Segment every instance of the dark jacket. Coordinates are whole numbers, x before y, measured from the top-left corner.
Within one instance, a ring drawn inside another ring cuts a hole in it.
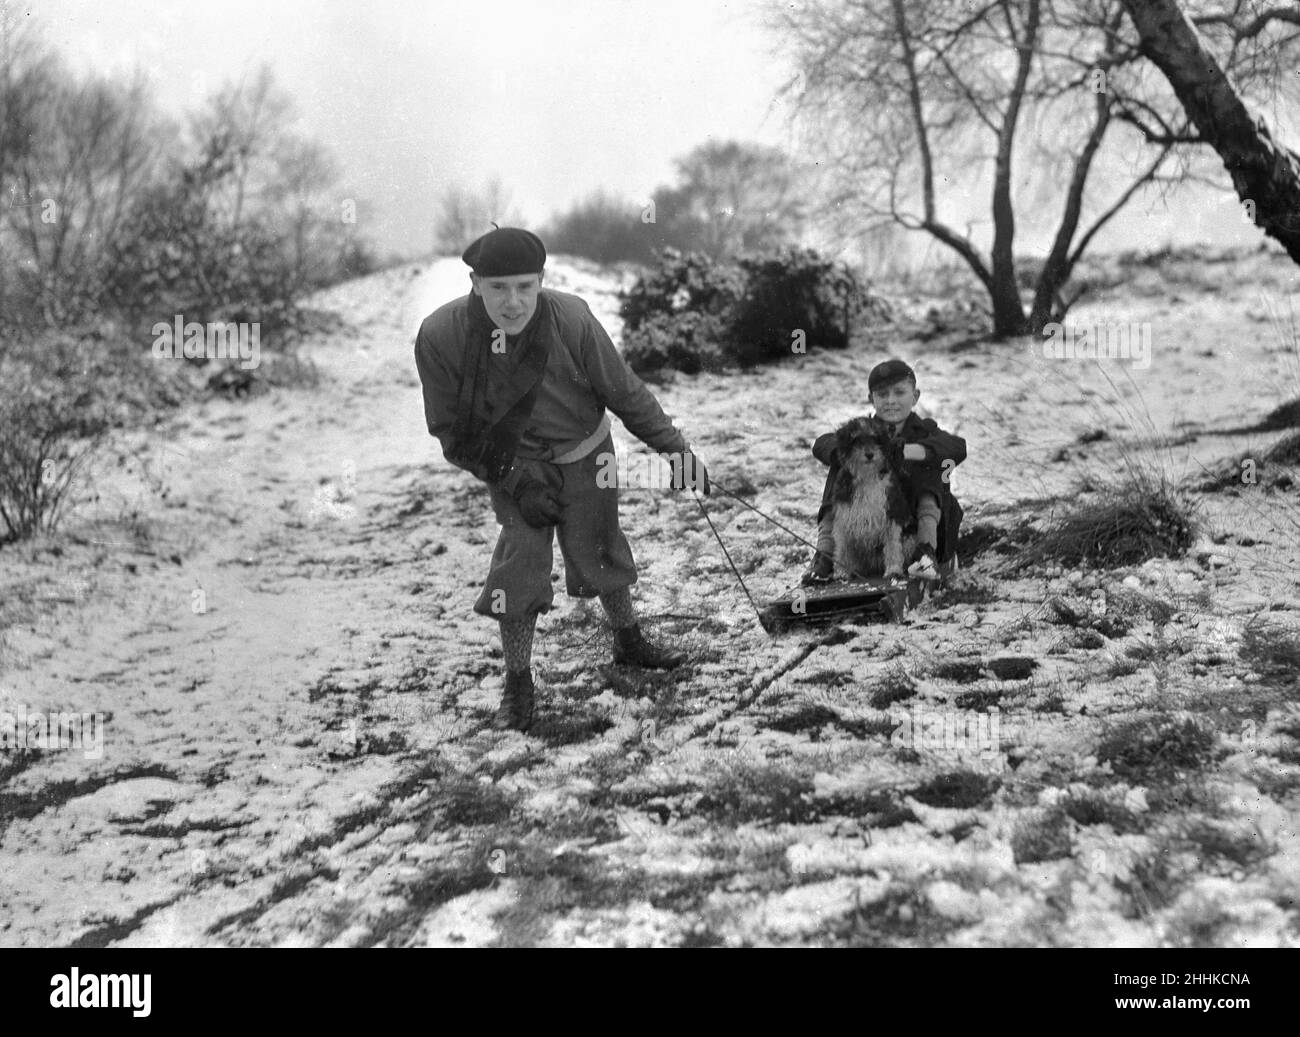
[[[890,426],[876,416],[869,419],[873,430],[881,441],[899,445],[913,443],[926,447],[925,461],[901,461],[901,482],[914,518],[920,494],[930,492],[937,498],[941,511],[936,554],[940,562],[947,561],[956,551],[957,539],[963,512],[948,483],[949,473],[967,457],[965,439],[942,430],[933,419],[922,418],[913,413],[905,419],[897,436],[893,435]],[[819,522],[831,507],[833,488],[840,469],[836,456],[836,432],[830,432],[818,437],[812,448],[813,456],[830,467],[817,517]]]
[[[574,295],[543,289],[554,311],[558,348],[551,350],[517,457],[544,460],[564,454],[596,431],[607,408],[621,419],[628,431],[661,454],[685,451],[686,443],[649,390],[629,368],[584,300]],[[445,457],[451,442],[460,380],[470,360],[470,296],[445,304],[423,321],[415,342],[415,356],[423,390],[425,415],[429,432],[441,441]],[[497,413],[520,395],[505,384],[495,404]],[[518,471],[512,471],[500,483],[510,493],[518,482]],[[482,479],[482,474],[451,456],[447,458]]]

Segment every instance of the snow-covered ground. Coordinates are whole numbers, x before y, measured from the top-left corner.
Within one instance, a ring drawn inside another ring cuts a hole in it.
[[[444,460],[425,430],[411,347],[420,318],[469,287],[462,263],[448,260],[387,271],[328,291],[317,301],[347,321],[306,349],[325,376],[319,390],[280,391],[242,403],[213,400],[123,440],[132,463],[98,473],[96,492],[54,538],[3,548],[0,712],[72,712],[105,717],[102,747],[0,755],[0,945],[345,945],[614,944],[1293,945],[1300,941],[1300,711],[1291,692],[1241,657],[1250,623],[1297,624],[1297,493],[1252,486],[1200,498],[1204,533],[1188,557],[1107,573],[1055,571],[992,579],[996,556],[978,559],[954,592],[923,605],[905,624],[765,635],[691,498],[628,490],[621,511],[642,574],[635,595],[653,633],[691,652],[682,671],[644,676],[612,666],[599,611],[561,596],[539,627],[534,664],[542,697],[529,737],[486,727],[502,686],[495,627],[470,611],[496,535],[485,491]],[[890,338],[739,375],[671,378],[655,392],[722,485],[753,484],[753,504],[809,537],[824,472],[807,451],[813,437],[865,409],[865,374],[886,354],[905,356],[918,371],[923,411],[968,439],[970,458],[953,477],[970,525],[1032,517],[1024,500],[1063,494],[1083,473],[1114,474],[1125,450],[1161,463],[1173,478],[1264,449],[1278,436],[1233,432],[1300,392],[1292,356],[1270,322],[1298,293],[1294,266],[1262,256],[1206,268],[1205,285],[1130,284],[1077,311],[1076,318],[1150,322],[1151,365],[1048,358],[1034,341],[955,350]],[[773,597],[797,579],[807,548],[726,496],[715,495],[708,508],[755,595]],[[553,258],[547,285],[584,295],[617,339],[615,287],[594,268]],[[1146,771],[1116,748],[1144,717],[1156,726]],[[1161,771],[1182,722],[1210,734]]]

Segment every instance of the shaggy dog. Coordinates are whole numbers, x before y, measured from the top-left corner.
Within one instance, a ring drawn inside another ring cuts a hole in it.
[[[833,491],[833,529],[836,565],[853,577],[880,575],[902,577],[915,548],[915,521],[896,470],[888,455],[885,443],[875,437],[868,419],[857,417],[836,431],[836,447],[841,468]]]

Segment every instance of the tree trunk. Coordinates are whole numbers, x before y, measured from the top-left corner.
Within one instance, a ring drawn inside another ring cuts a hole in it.
[[[991,251],[991,283],[989,287],[993,313],[994,335],[999,338],[1023,335],[1028,329],[1016,276],[1013,249],[1015,221],[1011,195],[1013,149],[1018,118],[1029,76],[1039,42],[1037,37],[1040,13],[1040,0],[1031,0],[1028,6],[1022,39],[1018,41],[1017,74],[1005,111],[996,153],[992,205],[994,233]]]
[[[1253,220],[1266,234],[1281,243],[1293,260],[1300,264],[1300,156],[1275,142],[1265,120],[1252,116],[1176,0],[1122,0],[1141,38],[1143,53],[1162,71],[1199,134],[1220,154],[1243,203],[1254,204]]]

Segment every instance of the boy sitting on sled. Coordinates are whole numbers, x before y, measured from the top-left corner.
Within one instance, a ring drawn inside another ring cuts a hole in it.
[[[950,471],[967,457],[965,439],[942,430],[933,419],[920,418],[912,412],[920,396],[913,370],[901,360],[892,359],[875,366],[868,376],[869,400],[876,411],[870,422],[879,439],[889,444],[890,461],[904,489],[915,523],[916,549],[906,573],[914,579],[939,580],[941,566],[954,557],[963,510],[949,488]],[[810,570],[802,578],[805,585],[830,581],[834,572],[834,551],[832,493],[839,472],[835,431],[819,436],[812,449],[814,457],[830,467],[818,515],[817,547]]]

